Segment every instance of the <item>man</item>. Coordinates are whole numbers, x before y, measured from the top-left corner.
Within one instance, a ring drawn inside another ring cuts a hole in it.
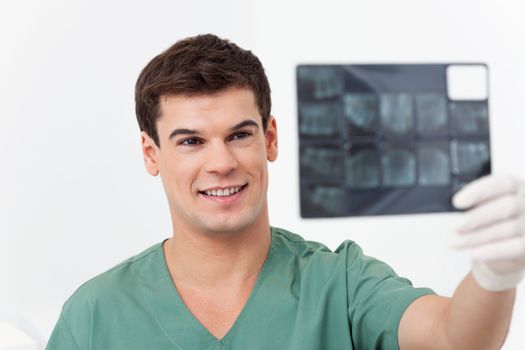
[[[136,87],[136,108],[146,169],[152,176],[161,175],[172,218],[173,236],[87,282],[67,301],[46,349],[329,349],[409,349],[494,349],[500,347],[508,330],[517,286],[525,269],[524,186],[514,178],[490,177],[474,182],[455,197],[455,204],[461,208],[473,207],[458,235],[457,248],[469,247],[474,258],[473,272],[464,279],[452,298],[436,296],[430,289],[414,289],[408,280],[398,277],[386,264],[364,255],[355,243],[346,240],[334,253],[319,243],[305,241],[299,236],[284,230],[270,227],[266,195],[268,182],[267,162],[277,159],[277,128],[275,118],[270,115],[270,88],[261,63],[252,53],[213,35],[202,35],[180,41],[151,61],[140,74]]]

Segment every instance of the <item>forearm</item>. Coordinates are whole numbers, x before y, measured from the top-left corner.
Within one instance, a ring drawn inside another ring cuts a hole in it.
[[[492,292],[481,289],[470,273],[457,288],[446,309],[439,327],[440,341],[452,349],[500,349],[508,333],[515,297],[515,289],[498,292]]]

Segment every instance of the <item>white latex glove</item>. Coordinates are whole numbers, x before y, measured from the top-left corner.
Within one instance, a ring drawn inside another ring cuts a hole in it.
[[[473,265],[472,272],[475,279],[482,288],[491,291],[501,291],[514,288],[523,278],[525,274],[525,182],[510,176],[490,175],[474,181],[463,188],[453,198],[453,205],[459,209],[470,209],[462,215],[464,216],[462,225],[458,227],[452,244],[453,248],[469,250]]]

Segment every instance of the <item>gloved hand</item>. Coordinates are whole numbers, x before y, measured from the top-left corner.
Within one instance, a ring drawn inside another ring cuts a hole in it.
[[[474,278],[481,287],[490,291],[501,291],[514,288],[521,281],[525,274],[525,183],[520,180],[510,176],[502,176],[490,175],[473,181],[453,196],[453,205],[459,209],[470,209],[464,214],[463,223],[457,230],[452,244],[453,248],[469,250],[473,265],[472,271]]]

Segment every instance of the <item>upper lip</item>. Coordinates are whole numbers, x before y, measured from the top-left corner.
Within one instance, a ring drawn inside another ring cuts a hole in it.
[[[223,186],[217,186],[199,190],[199,192],[203,192],[215,190],[221,190],[233,188],[239,187],[240,188],[244,187],[247,183],[243,184],[238,184]]]

